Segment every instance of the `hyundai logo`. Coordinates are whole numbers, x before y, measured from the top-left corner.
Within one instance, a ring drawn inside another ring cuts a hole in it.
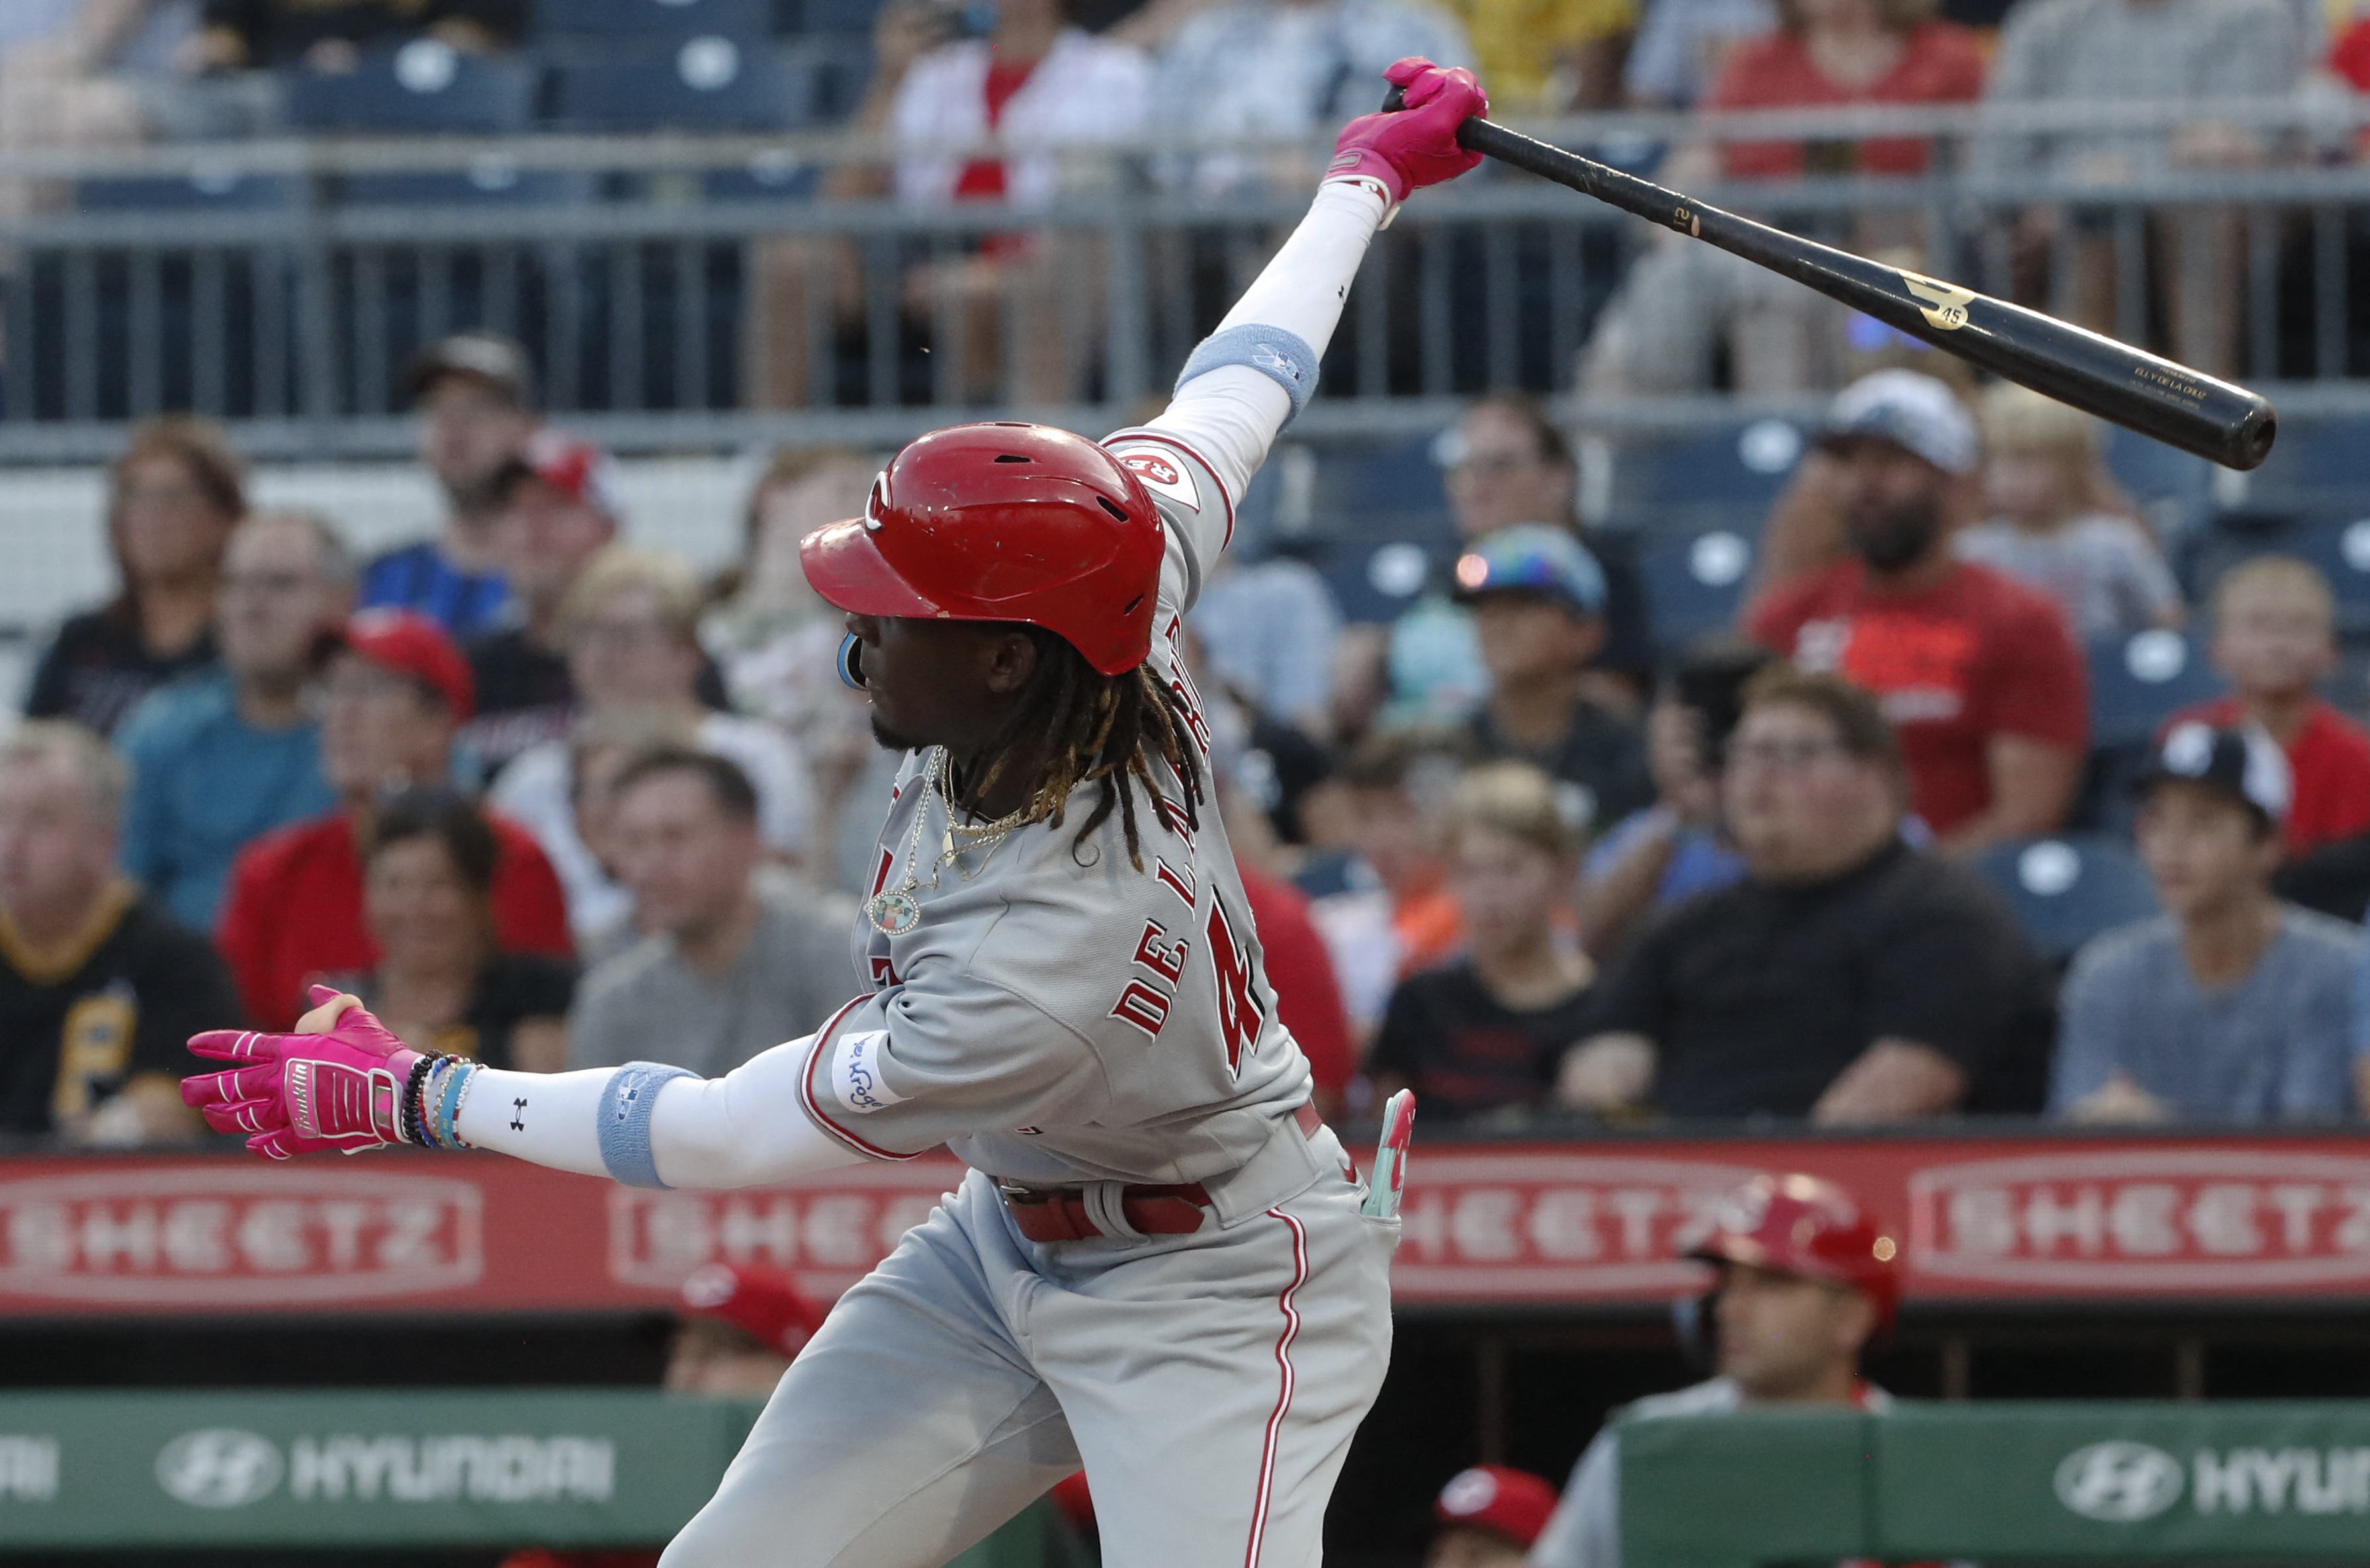
[[[2151,1445],[2123,1440],[2112,1440],[2087,1446],[2065,1457],[2054,1472],[2054,1492],[2071,1512],[2101,1522],[2130,1523],[2155,1517],[2172,1505],[2181,1494],[2184,1480],[2182,1466],[2171,1456]]]
[[[211,1428],[186,1433],[167,1445],[157,1457],[155,1472],[162,1488],[177,1500],[196,1507],[224,1509],[249,1505],[270,1494],[280,1482],[284,1463],[276,1446],[260,1435],[240,1429]]]

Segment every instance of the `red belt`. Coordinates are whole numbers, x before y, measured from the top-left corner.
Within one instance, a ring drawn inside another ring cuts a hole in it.
[[[1084,1188],[1073,1187],[1036,1189],[1004,1185],[999,1189],[1021,1235],[1034,1243],[1087,1240],[1107,1235],[1088,1213]],[[1196,1233],[1205,1223],[1212,1200],[1202,1182],[1185,1184],[1130,1184],[1118,1189],[1119,1207],[1127,1224],[1141,1235],[1178,1235]],[[1324,1124],[1313,1107],[1305,1102],[1294,1112],[1294,1119],[1305,1136],[1313,1138]]]

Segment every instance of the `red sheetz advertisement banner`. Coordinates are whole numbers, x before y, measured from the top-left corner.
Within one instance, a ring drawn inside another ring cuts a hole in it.
[[[1910,1296],[1928,1299],[2281,1297],[2370,1294],[2370,1141],[2335,1137],[2282,1138],[1619,1142],[1551,1145],[1417,1145],[1410,1164],[1395,1289],[1405,1304],[1597,1303],[1662,1299],[1700,1283],[1695,1266],[1677,1261],[1726,1189],[1755,1170],[1810,1170],[1858,1190],[1904,1240]],[[880,1258],[961,1174],[950,1159],[869,1166],[784,1188],[708,1194],[637,1191],[489,1157],[375,1156],[272,1165],[228,1155],[0,1160],[0,1316],[139,1313],[601,1311],[663,1306],[686,1273],[711,1259],[755,1260],[786,1267],[816,1295],[835,1295]]]

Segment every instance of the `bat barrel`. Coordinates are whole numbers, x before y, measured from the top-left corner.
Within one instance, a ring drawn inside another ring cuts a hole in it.
[[[2102,418],[2235,469],[2252,469],[2268,456],[2277,434],[2276,412],[2262,396],[2053,317],[1940,281],[1905,272],[1703,204],[1647,181],[1475,117],[1459,127],[1460,144],[1769,268],[1849,306],[1991,372]]]

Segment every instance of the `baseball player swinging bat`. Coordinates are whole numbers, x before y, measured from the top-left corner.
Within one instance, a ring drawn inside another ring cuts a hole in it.
[[[1616,169],[1546,144],[1477,116],[1465,121],[1456,135],[1458,145],[1560,184],[1785,275],[1877,320],[2031,389],[2233,469],[2253,469],[2268,456],[2276,434],[2276,411],[2261,395],[2045,315],[1947,282],[1879,263],[1709,206]],[[1399,109],[1400,92],[1395,87],[1384,100],[1386,112]]]
[[[662,1568],[935,1568],[1084,1466],[1111,1568],[1304,1568],[1319,1561],[1327,1497],[1389,1360],[1389,1272],[1414,1108],[1396,1096],[1373,1177],[1363,1181],[1311,1103],[1309,1065],[1280,1018],[1224,822],[1204,795],[1213,736],[1182,653],[1185,616],[1232,538],[1235,508],[1280,432],[1305,404],[1367,243],[1408,193],[1478,164],[1455,135],[1487,102],[1471,73],[1407,59],[1388,70],[1409,108],[1352,121],[1306,217],[1185,367],[1164,410],[1102,441],[1014,421],[950,426],[910,443],[878,478],[863,514],[815,530],[800,548],[809,584],[848,617],[840,666],[869,696],[874,738],[903,755],[852,947],[868,985],[823,1028],[708,1080],[657,1062],[539,1075],[411,1048],[347,996],[321,988],[293,1033],[208,1031],[190,1045],[220,1068],[184,1080],[184,1100],[271,1159],[379,1148],[479,1149],[641,1187],[737,1188],[946,1148],[970,1167],[936,1209],[838,1302],[781,1382],[713,1497],[668,1548]]]

